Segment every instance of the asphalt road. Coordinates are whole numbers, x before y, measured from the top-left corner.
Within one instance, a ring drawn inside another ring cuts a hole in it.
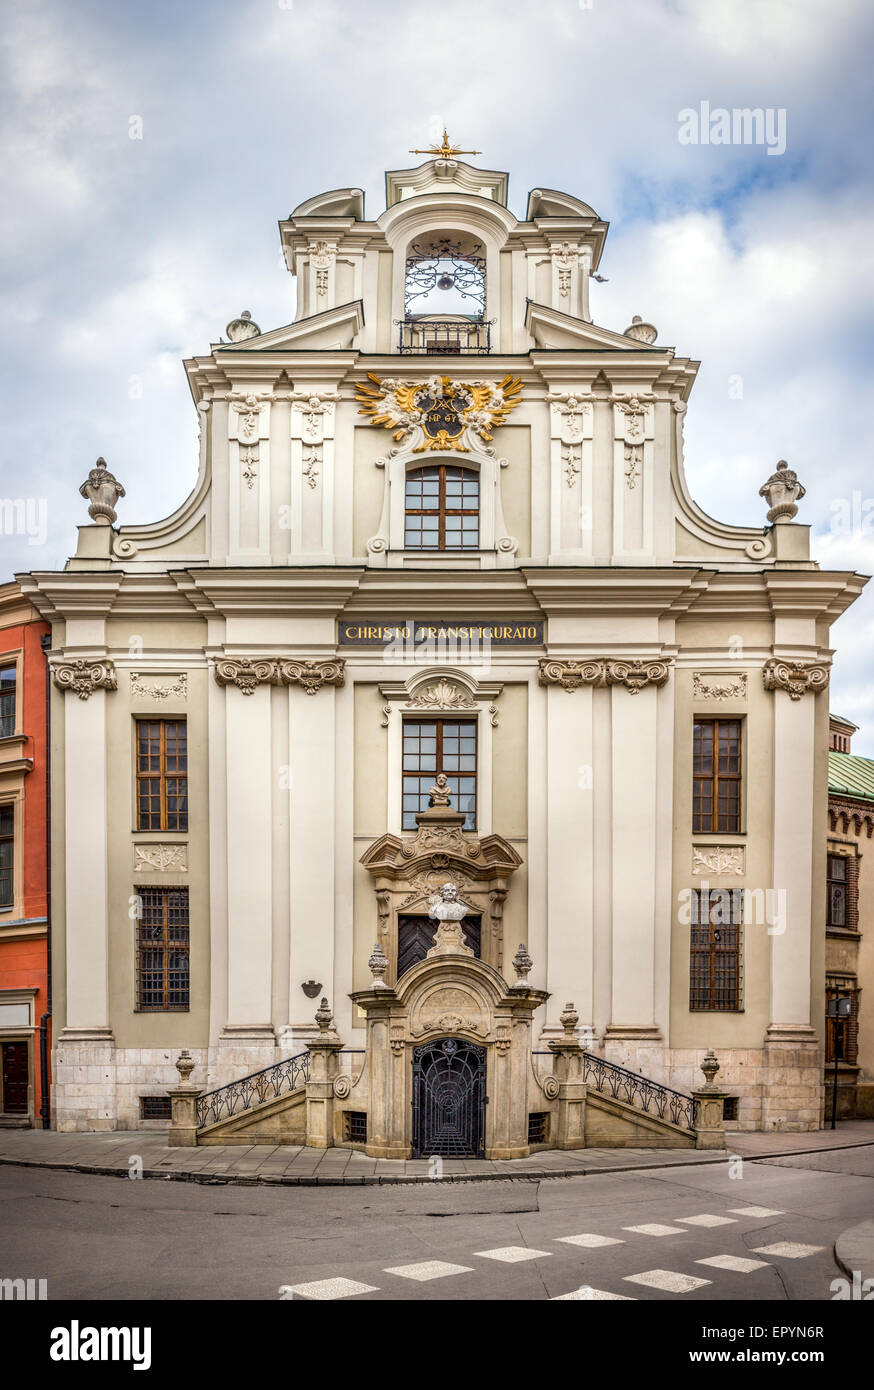
[[[51,1299],[252,1300],[341,1297],[363,1300],[544,1300],[567,1296],[674,1300],[831,1300],[831,1282],[842,1276],[833,1259],[833,1242],[843,1229],[874,1214],[874,1145],[743,1165],[742,1176],[731,1177],[728,1164],[535,1182],[332,1188],[211,1187],[168,1181],[142,1181],[0,1166],[0,1277],[46,1277]]]

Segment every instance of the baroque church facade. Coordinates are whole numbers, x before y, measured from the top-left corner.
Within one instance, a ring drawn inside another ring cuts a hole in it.
[[[521,221],[509,210],[507,174],[473,166],[446,142],[415,167],[386,173],[386,208],[370,221],[360,189],[337,189],[305,200],[279,225],[287,264],[298,285],[295,322],[264,331],[244,312],[209,351],[184,363],[201,430],[195,490],[171,517],[147,524],[117,524],[120,485],[101,459],[82,488],[91,517],[64,572],[20,576],[23,591],[52,628],[54,1113],[62,1130],[160,1126],[180,1049],[189,1050],[202,1092],[303,1053],[322,997],[359,1076],[377,1029],[376,987],[402,995],[431,963],[446,904],[460,903],[462,929],[430,1014],[391,1037],[401,1096],[397,1153],[415,1148],[414,1045],[453,1038],[498,1066],[502,1026],[535,1055],[573,1032],[591,1055],[686,1094],[711,1047],[737,1126],[803,1130],[822,1124],[824,954],[816,904],[824,902],[830,625],[862,590],[858,575],[822,571],[809,557],[809,528],[794,521],[803,487],[783,463],[764,486],[760,529],[713,520],[694,504],[683,476],[683,421],[698,368],[638,318],[623,332],[593,324],[588,299],[609,228],[584,201],[558,190],[533,190]],[[462,954],[480,978],[485,1023],[463,1005]]]

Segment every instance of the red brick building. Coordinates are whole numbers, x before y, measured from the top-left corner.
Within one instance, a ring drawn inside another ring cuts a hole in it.
[[[48,948],[46,722],[46,657],[40,640],[51,631],[13,582],[0,586],[0,1057],[0,1125],[40,1125],[48,1112],[48,1086],[51,1047]]]

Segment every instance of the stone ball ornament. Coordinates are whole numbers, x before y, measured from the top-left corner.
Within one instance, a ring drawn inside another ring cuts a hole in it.
[[[125,496],[125,489],[108,468],[104,459],[100,457],[86,479],[79,488],[80,495],[89,502],[88,514],[97,525],[113,525],[117,519],[116,504],[119,499]]]

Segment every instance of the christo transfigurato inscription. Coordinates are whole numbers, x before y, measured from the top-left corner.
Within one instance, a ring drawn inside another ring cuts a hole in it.
[[[542,620],[528,621],[491,620],[478,622],[452,622],[432,620],[397,622],[384,622],[377,619],[364,618],[351,621],[342,620],[339,624],[339,645],[347,647],[382,648],[396,644],[418,645],[422,643],[443,642],[478,646],[488,644],[493,647],[531,647],[542,646],[544,641],[544,624]]]

